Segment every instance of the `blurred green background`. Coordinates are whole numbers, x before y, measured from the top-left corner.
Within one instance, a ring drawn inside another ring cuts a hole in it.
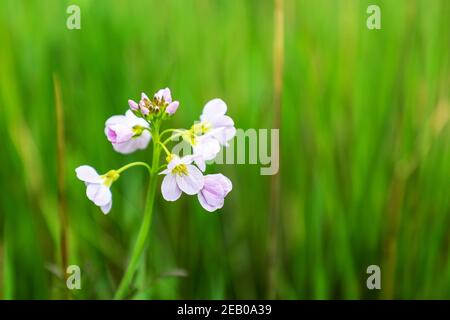
[[[260,175],[259,165],[212,165],[209,172],[222,172],[232,179],[234,187],[221,211],[207,214],[193,197],[183,196],[180,202],[168,203],[158,194],[145,268],[137,275],[148,280],[140,282],[134,298],[190,298],[194,299],[243,298],[323,299],[334,298],[450,298],[450,128],[450,1],[442,0],[335,0],[284,0],[284,66],[280,134],[281,143],[280,194],[273,193],[277,178]],[[135,160],[150,160],[150,150],[126,156],[115,153],[103,134],[104,121],[111,115],[125,112],[128,98],[138,99],[142,90],[150,94],[168,85],[182,106],[168,126],[187,127],[198,118],[205,102],[217,96],[225,100],[238,128],[273,128],[274,122],[273,50],[274,32],[274,2],[231,0],[112,1],[2,0],[0,10],[0,299],[111,298],[123,273],[141,221],[147,178],[145,170],[131,169],[113,186],[114,207],[106,217],[85,196],[85,187],[74,175],[75,166],[88,163],[103,172]],[[68,291],[61,271],[60,232],[68,237],[68,263],[81,266],[83,289]],[[59,79],[64,113],[65,153],[57,157],[54,75]],[[381,266],[382,290],[366,289],[366,267],[373,264]],[[66,7],[72,3],[81,7],[81,30],[66,29]],[[380,5],[382,30],[367,30],[367,8],[371,4]],[[63,160],[65,206],[57,196],[57,159]],[[63,230],[58,208],[61,204],[69,219]],[[271,212],[271,202],[279,200],[280,212]]]

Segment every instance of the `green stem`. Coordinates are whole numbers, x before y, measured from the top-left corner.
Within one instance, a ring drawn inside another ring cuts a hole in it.
[[[146,202],[146,206],[143,219],[131,257],[129,264],[123,277],[115,294],[114,299],[123,299],[129,291],[133,278],[138,266],[143,252],[145,248],[152,220],[155,196],[157,177],[157,170],[159,166],[160,154],[161,149],[159,143],[159,126],[155,125],[155,129],[152,136],[153,144],[153,157],[152,166],[150,170],[150,178]]]
[[[147,168],[150,174],[151,174],[152,171],[150,166],[146,163],[144,162],[132,162],[116,170],[119,174],[124,171],[134,166],[143,166]]]
[[[177,134],[175,134],[166,139],[163,143],[164,145],[171,140],[172,140],[181,136],[185,133],[186,130],[184,131],[177,130]]]
[[[166,155],[170,155],[171,154],[167,148],[163,143],[159,142],[160,145],[164,150],[166,154]]]
[[[158,172],[162,171],[162,168],[163,170],[166,166],[167,168],[167,163],[166,163],[162,165],[158,168]]]
[[[161,139],[165,134],[172,132],[181,132],[185,130],[177,129],[167,129],[163,131],[162,131],[160,135]]]

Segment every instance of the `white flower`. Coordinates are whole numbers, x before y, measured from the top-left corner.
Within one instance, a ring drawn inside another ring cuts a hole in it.
[[[99,206],[104,214],[108,214],[112,206],[112,194],[110,188],[113,182],[119,178],[119,173],[113,169],[104,175],[99,175],[95,169],[90,166],[86,165],[82,165],[75,169],[77,177],[86,184],[86,194],[89,200],[91,200],[95,205]]]
[[[198,194],[198,199],[202,207],[207,211],[212,212],[223,207],[224,203],[224,199],[228,193],[232,190],[232,183],[228,178],[221,174],[212,174],[204,176],[204,186]]]
[[[115,151],[124,154],[128,154],[140,149],[145,149],[147,146],[151,138],[151,133],[147,130],[149,127],[149,123],[145,120],[134,115],[130,109],[123,115],[116,115],[109,118],[105,124],[105,133],[108,139],[112,144]]]
[[[197,194],[203,187],[204,183],[204,179],[202,173],[198,168],[191,164],[193,160],[193,156],[187,156],[180,158],[175,155],[171,155],[171,159],[167,166],[167,169],[163,170],[160,174],[165,174],[161,187],[162,194],[165,200],[170,201],[175,201],[180,197],[182,192],[191,195]]]
[[[195,131],[199,131],[200,128],[201,133],[211,135],[215,138],[223,145],[227,146],[229,144],[227,142],[235,136],[236,132],[233,119],[225,114],[227,110],[227,105],[223,100],[216,98],[206,103],[203,110],[202,114],[200,118],[201,122],[195,125],[196,127]]]

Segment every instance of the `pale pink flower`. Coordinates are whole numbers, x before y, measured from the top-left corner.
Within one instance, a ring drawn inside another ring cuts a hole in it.
[[[132,111],[128,110],[124,115],[118,115],[110,117],[105,124],[105,133],[108,139],[112,144],[115,151],[124,154],[128,154],[140,149],[145,149],[147,146],[151,138],[150,132],[148,131],[149,125],[147,121],[134,115]]]
[[[176,201],[181,196],[182,192],[191,195],[197,194],[202,189],[204,182],[203,176],[200,170],[192,164],[193,160],[193,156],[187,156],[180,158],[175,155],[171,155],[172,158],[168,164],[166,169],[159,174],[165,174],[161,187],[162,194],[165,200],[170,201]]]
[[[235,136],[236,132],[233,119],[225,114],[227,110],[227,104],[222,100],[217,98],[209,101],[204,107],[200,120],[201,120],[200,125],[202,133],[214,136],[221,144],[227,146],[229,141]]]
[[[223,207],[224,203],[224,199],[227,195],[232,189],[232,183],[228,178],[221,174],[212,174],[204,176],[204,183],[203,187],[198,194],[198,199],[202,207],[207,211],[212,212]]]
[[[99,175],[93,167],[86,165],[82,165],[75,169],[77,177],[86,184],[86,194],[89,200],[91,200],[95,205],[99,206],[104,214],[108,214],[112,206],[112,194],[110,190],[110,187],[114,181],[118,179],[119,175],[114,169],[110,171],[104,175]]]

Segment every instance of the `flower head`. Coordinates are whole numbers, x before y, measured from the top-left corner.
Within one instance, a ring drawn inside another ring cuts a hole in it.
[[[232,189],[232,183],[228,178],[221,174],[212,174],[204,176],[204,185],[198,194],[198,199],[202,207],[206,210],[212,212],[223,207],[224,203],[224,199],[227,195]]]
[[[124,115],[118,115],[110,117],[105,124],[105,133],[108,139],[112,144],[115,151],[124,154],[128,154],[140,149],[145,149],[147,146],[151,138],[150,132],[148,131],[149,125],[147,121],[134,115],[132,111],[128,110]]]
[[[202,114],[200,118],[201,122],[195,125],[194,126],[194,130],[197,133],[212,135],[215,138],[223,145],[227,146],[229,141],[235,136],[236,132],[233,119],[225,114],[227,110],[227,105],[223,100],[216,98],[206,103],[203,110]]]
[[[197,194],[202,188],[204,184],[203,176],[201,172],[198,168],[191,164],[194,160],[192,156],[187,156],[180,158],[175,155],[170,155],[167,169],[163,170],[160,174],[165,174],[161,187],[163,197],[168,201],[175,201],[180,197],[182,192],[191,195]]]
[[[165,89],[160,89],[154,96],[154,100],[157,105],[164,109],[167,114],[172,115],[175,113],[179,106],[179,102],[177,101],[172,101],[172,99],[171,92],[169,88],[163,88]]]
[[[112,170],[103,175],[99,175],[93,167],[86,165],[82,165],[75,169],[77,177],[86,184],[86,194],[89,200],[91,200],[95,205],[99,206],[104,214],[108,214],[112,206],[112,195],[110,190],[111,184],[119,178],[119,174],[116,170]]]
[[[179,101],[173,101],[172,99],[171,92],[169,88],[165,88],[159,90],[154,94],[153,99],[149,99],[149,98],[145,93],[141,93],[141,98],[138,104],[132,100],[128,101],[131,110],[137,114],[139,111],[145,117],[150,119],[161,114],[173,115],[179,107]],[[162,113],[160,112],[162,109]]]
[[[193,150],[194,160],[197,166],[203,171],[205,170],[206,166],[205,161],[214,159],[220,151],[220,145],[228,146],[228,141],[232,139],[235,135],[236,131],[233,120],[229,116],[225,115],[227,107],[224,101],[220,99],[213,99],[206,104],[201,115],[201,121],[193,125],[190,130],[185,130],[182,135],[183,139],[191,145]]]

